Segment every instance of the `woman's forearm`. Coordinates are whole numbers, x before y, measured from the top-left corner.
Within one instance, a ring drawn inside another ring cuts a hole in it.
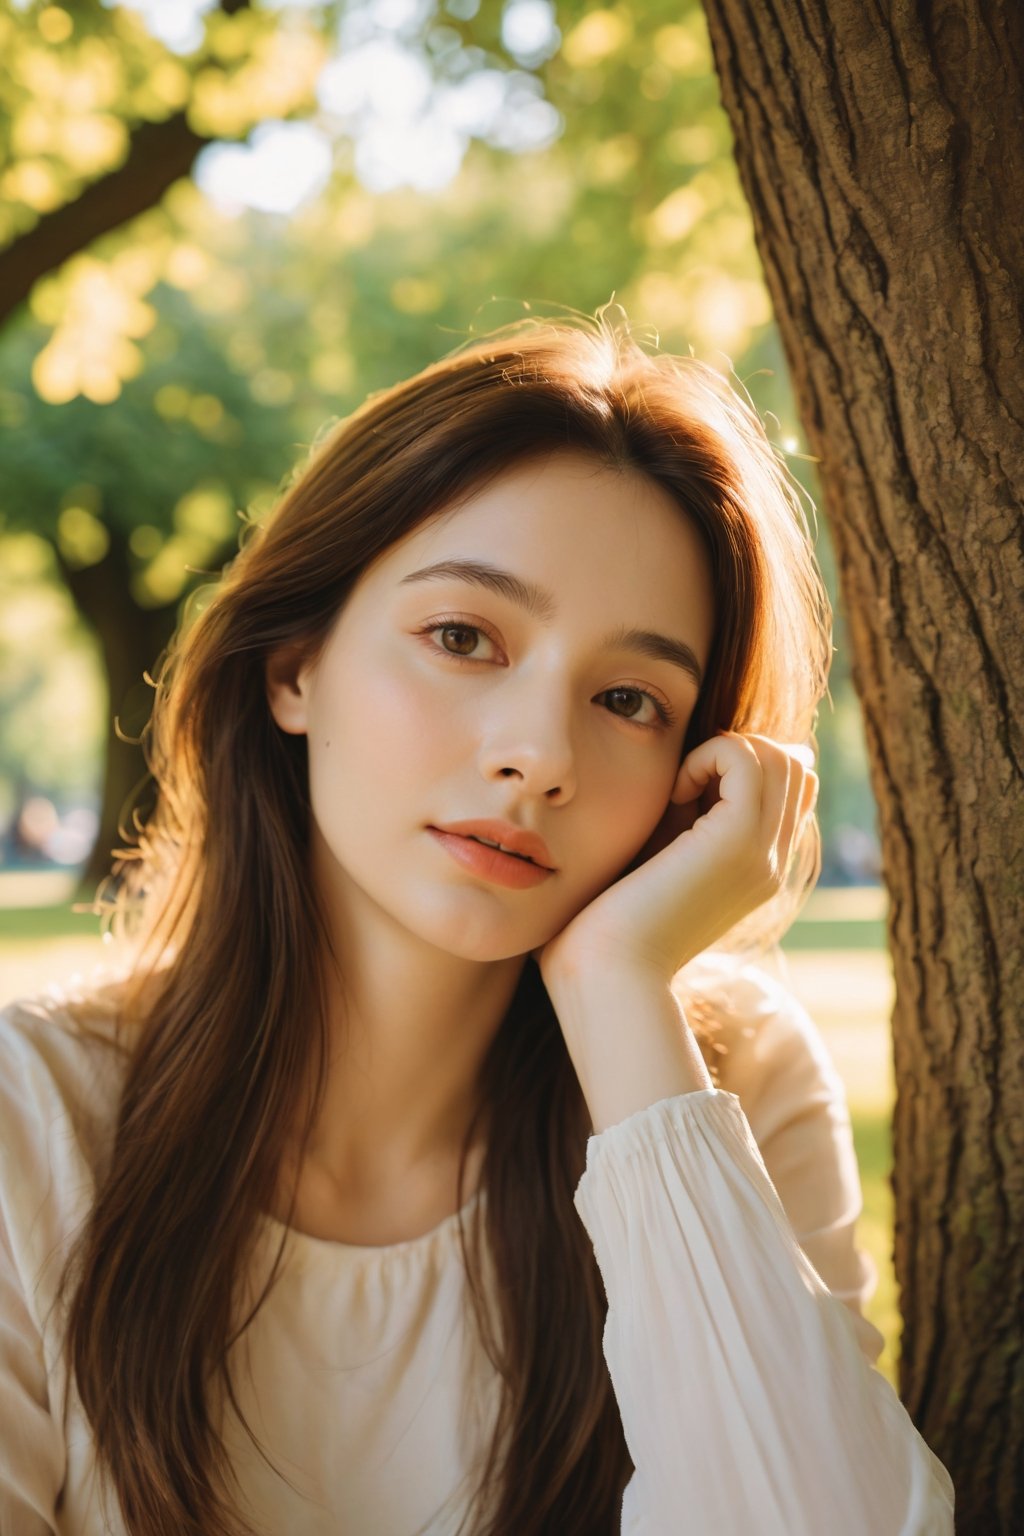
[[[667,981],[638,972],[580,965],[545,980],[591,1114],[595,1135],[663,1098],[713,1088],[712,1080],[681,1006]]]

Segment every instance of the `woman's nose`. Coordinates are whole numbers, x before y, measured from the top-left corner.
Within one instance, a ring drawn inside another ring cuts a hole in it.
[[[519,777],[524,790],[538,796],[549,796],[557,790],[564,799],[575,792],[576,765],[572,739],[572,722],[568,703],[563,694],[555,698],[555,690],[549,688],[543,698],[521,689],[488,714],[479,755],[481,773],[488,779]]]

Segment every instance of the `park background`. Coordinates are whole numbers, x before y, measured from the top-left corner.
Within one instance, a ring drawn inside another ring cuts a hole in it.
[[[339,5],[96,4],[14,6],[0,18],[0,48],[9,66],[0,83],[0,299],[8,260],[29,249],[38,266],[25,303],[8,305],[0,344],[0,1003],[92,969],[104,958],[99,919],[88,911],[117,819],[144,772],[136,739],[149,713],[151,672],[189,597],[230,559],[243,526],[263,516],[323,425],[472,336],[522,315],[594,310],[614,295],[642,337],[720,368],[749,394],[812,506],[820,501],[814,465],[804,443],[738,177],[701,8],[684,0],[604,7],[533,0],[349,0]],[[816,549],[837,614],[831,687],[819,717],[823,865],[819,887],[773,961],[817,1023],[847,1086],[866,1202],[859,1233],[880,1274],[868,1314],[887,1338],[880,1366],[894,1382],[899,1323],[892,1275],[890,970],[874,808],[827,523],[809,509]],[[75,228],[88,232],[97,187],[118,212],[109,228],[75,246]],[[177,123],[186,166],[163,190],[163,155]]]

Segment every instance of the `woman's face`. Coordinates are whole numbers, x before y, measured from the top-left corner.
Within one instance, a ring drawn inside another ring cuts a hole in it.
[[[439,514],[379,557],[356,583],[317,661],[298,671],[270,662],[267,694],[279,727],[308,736],[311,805],[318,856],[342,902],[368,900],[425,941],[469,959],[492,960],[528,953],[558,932],[625,869],[656,829],[669,803],[699,685],[686,667],[615,633],[639,629],[669,637],[705,671],[713,634],[710,566],[701,537],[666,492],[637,472],[613,470],[568,449],[515,465],[454,511]],[[429,829],[471,819],[498,819],[541,836],[555,871],[531,887],[511,888],[465,867]],[[504,592],[453,571],[424,572],[450,562],[473,562],[499,573]],[[537,590],[531,612],[517,602],[509,578]]]

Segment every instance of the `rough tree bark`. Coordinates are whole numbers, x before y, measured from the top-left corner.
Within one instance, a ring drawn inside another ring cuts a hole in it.
[[[868,0],[704,0],[722,94],[810,449],[819,459],[879,812],[896,989],[893,1029],[897,1098],[894,1120],[895,1263],[904,1320],[899,1385],[908,1410],[955,1480],[960,1536],[1007,1536],[1024,1528],[1024,959],[1020,936],[1024,895],[1024,540],[1024,378],[1020,298],[1024,291],[1024,11],[1016,0]]]

